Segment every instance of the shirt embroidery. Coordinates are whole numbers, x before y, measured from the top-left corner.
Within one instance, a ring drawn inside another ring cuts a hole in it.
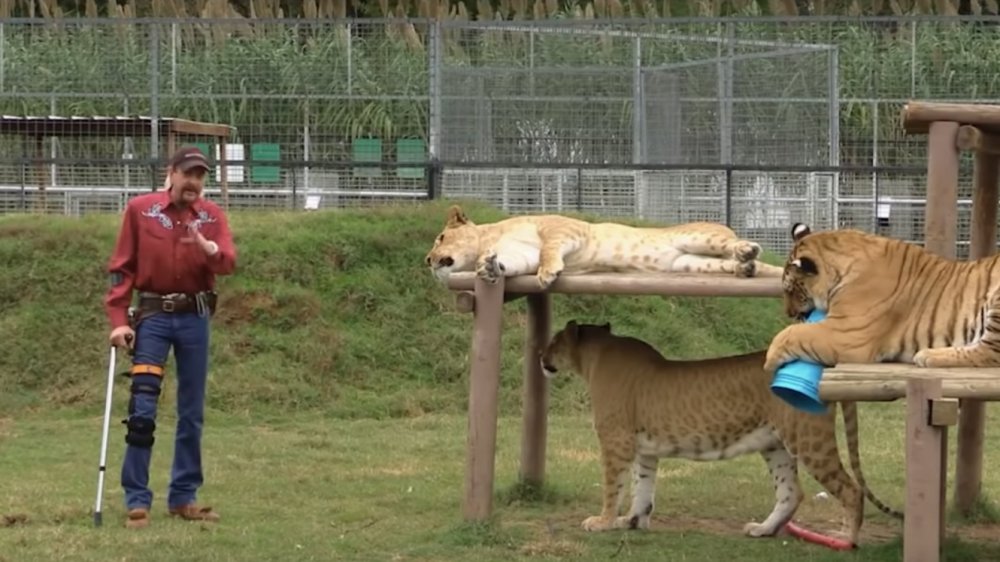
[[[157,219],[162,227],[168,230],[173,230],[173,223],[170,218],[162,213],[162,207],[161,203],[156,203],[146,210],[142,212],[142,215],[151,218]]]
[[[199,210],[197,214],[197,218],[194,223],[198,226],[202,224],[212,223],[216,223],[216,218],[209,215],[207,211],[203,210]]]

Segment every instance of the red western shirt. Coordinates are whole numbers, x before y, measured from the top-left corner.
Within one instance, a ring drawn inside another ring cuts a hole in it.
[[[161,190],[132,198],[127,204],[117,242],[108,267],[111,278],[111,286],[105,298],[105,309],[113,329],[127,324],[127,310],[131,303],[133,290],[161,293],[194,293],[214,288],[215,276],[229,274],[235,269],[236,253],[226,216],[216,204],[202,198],[187,208],[179,208],[171,203],[169,191]],[[204,237],[218,245],[218,252],[211,256],[207,255],[196,242],[184,243],[181,239],[190,237],[186,224],[196,220],[200,222],[200,231]]]

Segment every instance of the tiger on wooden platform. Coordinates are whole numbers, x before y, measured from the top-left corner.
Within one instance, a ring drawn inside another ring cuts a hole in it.
[[[950,260],[903,241],[848,229],[813,232],[806,224],[796,223],[791,230],[794,243],[784,269],[783,286],[786,315],[800,319],[816,308],[827,313],[823,322],[790,324],[771,340],[764,368],[770,372],[786,362],[800,358],[830,367],[840,363],[902,362],[924,367],[1000,367],[1000,255],[972,261]]]

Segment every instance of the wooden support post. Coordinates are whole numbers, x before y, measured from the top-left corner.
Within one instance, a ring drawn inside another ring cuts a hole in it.
[[[984,132],[972,125],[961,125],[957,134],[956,144],[959,149],[963,151],[982,152],[993,154],[1000,154],[1000,137],[994,134]]]
[[[504,280],[500,280],[495,284],[490,284],[477,277],[474,288],[475,300],[469,388],[465,496],[463,511],[465,520],[485,520],[490,516],[492,509],[500,368],[500,346],[503,316]]]
[[[941,379],[912,378],[907,382],[906,425],[906,489],[903,561],[908,562],[939,562],[941,554],[944,536],[945,477],[947,472],[947,427],[932,426],[934,400],[940,400],[942,393]]]
[[[167,133],[167,146],[166,144],[167,152],[167,157],[168,159],[173,156],[174,152],[177,150],[176,141],[176,133],[172,127],[169,127]],[[204,156],[209,157],[209,154]]]
[[[954,502],[956,510],[963,515],[969,515],[977,502],[981,489],[982,463],[985,426],[985,402],[977,400],[962,400],[957,442]],[[971,225],[969,259],[974,260],[995,254],[998,196],[998,177],[1000,173],[1000,156],[979,150],[974,156],[974,190],[972,198]]]
[[[548,384],[540,365],[540,355],[549,341],[551,326],[551,308],[550,297],[547,292],[527,295],[527,309],[528,315],[524,346],[523,390],[523,424],[520,477],[522,482],[533,485],[541,485],[544,480],[547,428]]]
[[[949,258],[955,258],[955,252],[957,217],[957,187],[959,167],[959,154],[956,142],[959,123],[942,121],[931,123],[928,135],[928,171],[925,214],[925,248],[930,252]]]

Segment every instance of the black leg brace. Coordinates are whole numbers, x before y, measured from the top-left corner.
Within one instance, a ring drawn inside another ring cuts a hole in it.
[[[131,394],[128,407],[129,417],[121,422],[127,426],[128,431],[124,438],[127,444],[142,448],[151,448],[154,442],[155,420],[150,418],[134,416],[135,408],[135,394],[147,394],[159,397],[161,390],[158,386],[140,383],[133,381],[130,388]]]

